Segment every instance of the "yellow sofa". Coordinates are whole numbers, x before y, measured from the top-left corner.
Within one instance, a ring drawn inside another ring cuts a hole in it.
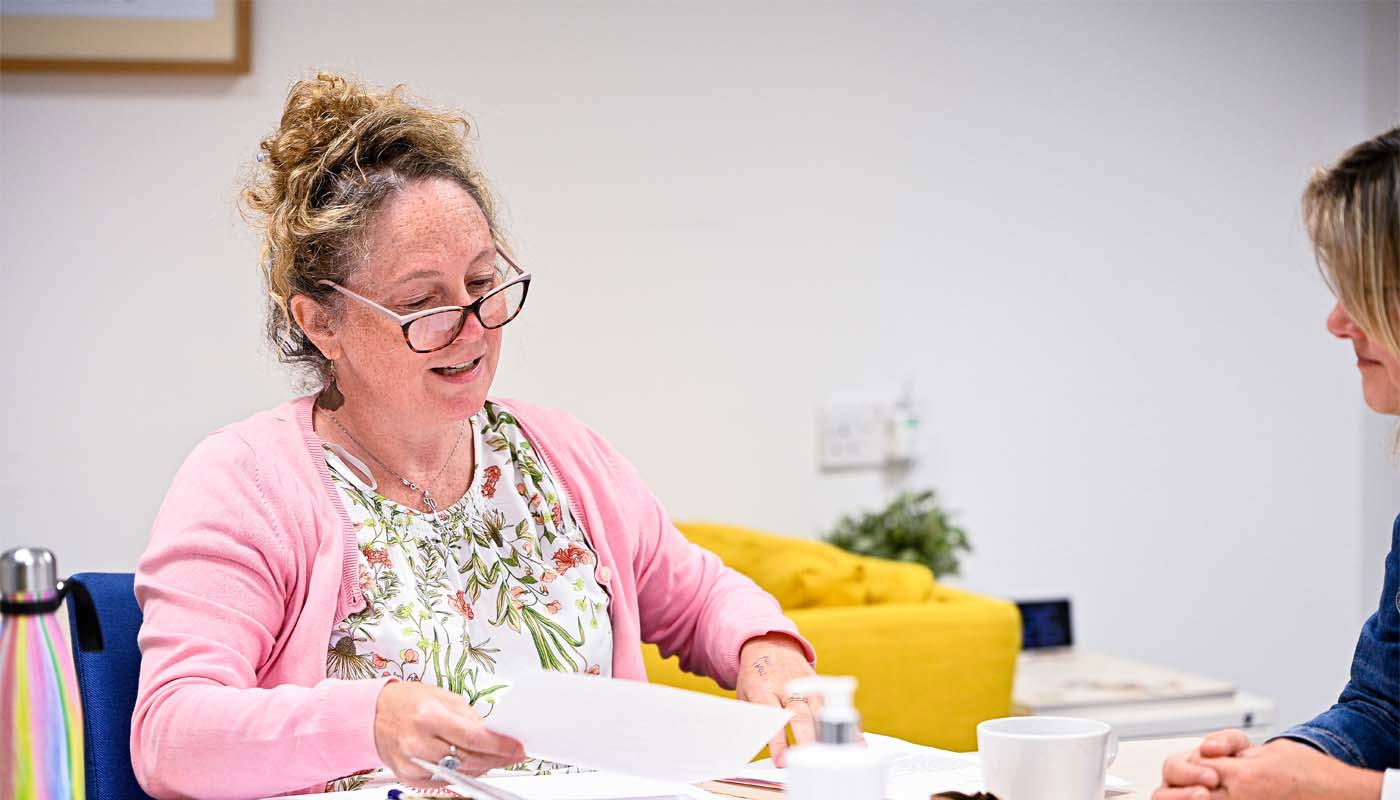
[[[1014,604],[939,585],[924,566],[857,556],[822,542],[778,536],[733,526],[702,523],[676,523],[689,540],[705,548],[773,594],[818,654],[817,669],[821,674],[852,675],[860,680],[856,700],[866,730],[940,748],[963,751],[976,749],[975,725],[981,720],[1010,715],[1014,668],[1020,645],[1020,619]],[[650,681],[733,697],[710,679],[682,672],[675,658],[662,659],[654,645],[644,647]]]

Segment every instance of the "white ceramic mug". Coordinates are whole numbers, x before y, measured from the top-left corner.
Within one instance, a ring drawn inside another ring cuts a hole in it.
[[[1117,755],[1118,741],[1109,724],[1092,720],[1062,717],[1022,716],[984,721],[976,727],[984,788],[1001,800],[1103,800],[1106,771]]]

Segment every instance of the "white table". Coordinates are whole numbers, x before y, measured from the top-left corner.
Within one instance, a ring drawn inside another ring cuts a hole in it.
[[[1194,748],[1202,740],[1194,737],[1125,742],[1120,744],[1118,758],[1110,769],[1111,773],[1132,783],[1134,791],[1128,793],[1108,795],[1108,800],[1149,800],[1153,792],[1160,782],[1162,764],[1169,755]],[[378,800],[384,796],[384,788],[326,795],[304,795],[307,800],[337,796],[357,800]],[[743,796],[781,800],[781,793],[755,790]],[[731,800],[733,796],[727,790],[723,798],[718,795],[708,795],[719,800]],[[296,798],[282,798],[279,800],[299,800]],[[696,791],[697,796],[705,796],[702,792]]]
[[[1125,742],[1120,744],[1119,753],[1110,773],[1131,783],[1134,788],[1130,793],[1106,794],[1106,800],[1150,800],[1151,795],[1160,783],[1162,765],[1168,756],[1197,747],[1201,740],[1197,737],[1163,739]],[[781,800],[782,794],[776,790],[706,784],[706,788],[727,800],[738,797],[759,800]]]

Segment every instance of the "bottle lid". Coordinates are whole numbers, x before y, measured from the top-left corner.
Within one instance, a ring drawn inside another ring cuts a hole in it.
[[[58,596],[58,584],[56,560],[52,552],[44,548],[19,547],[0,553],[0,597],[9,602],[29,602],[51,600]]]

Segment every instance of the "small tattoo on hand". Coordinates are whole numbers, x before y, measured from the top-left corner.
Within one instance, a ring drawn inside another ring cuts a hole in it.
[[[769,662],[769,656],[763,656],[756,661],[753,666],[758,675],[763,676],[767,675],[767,669]]]

